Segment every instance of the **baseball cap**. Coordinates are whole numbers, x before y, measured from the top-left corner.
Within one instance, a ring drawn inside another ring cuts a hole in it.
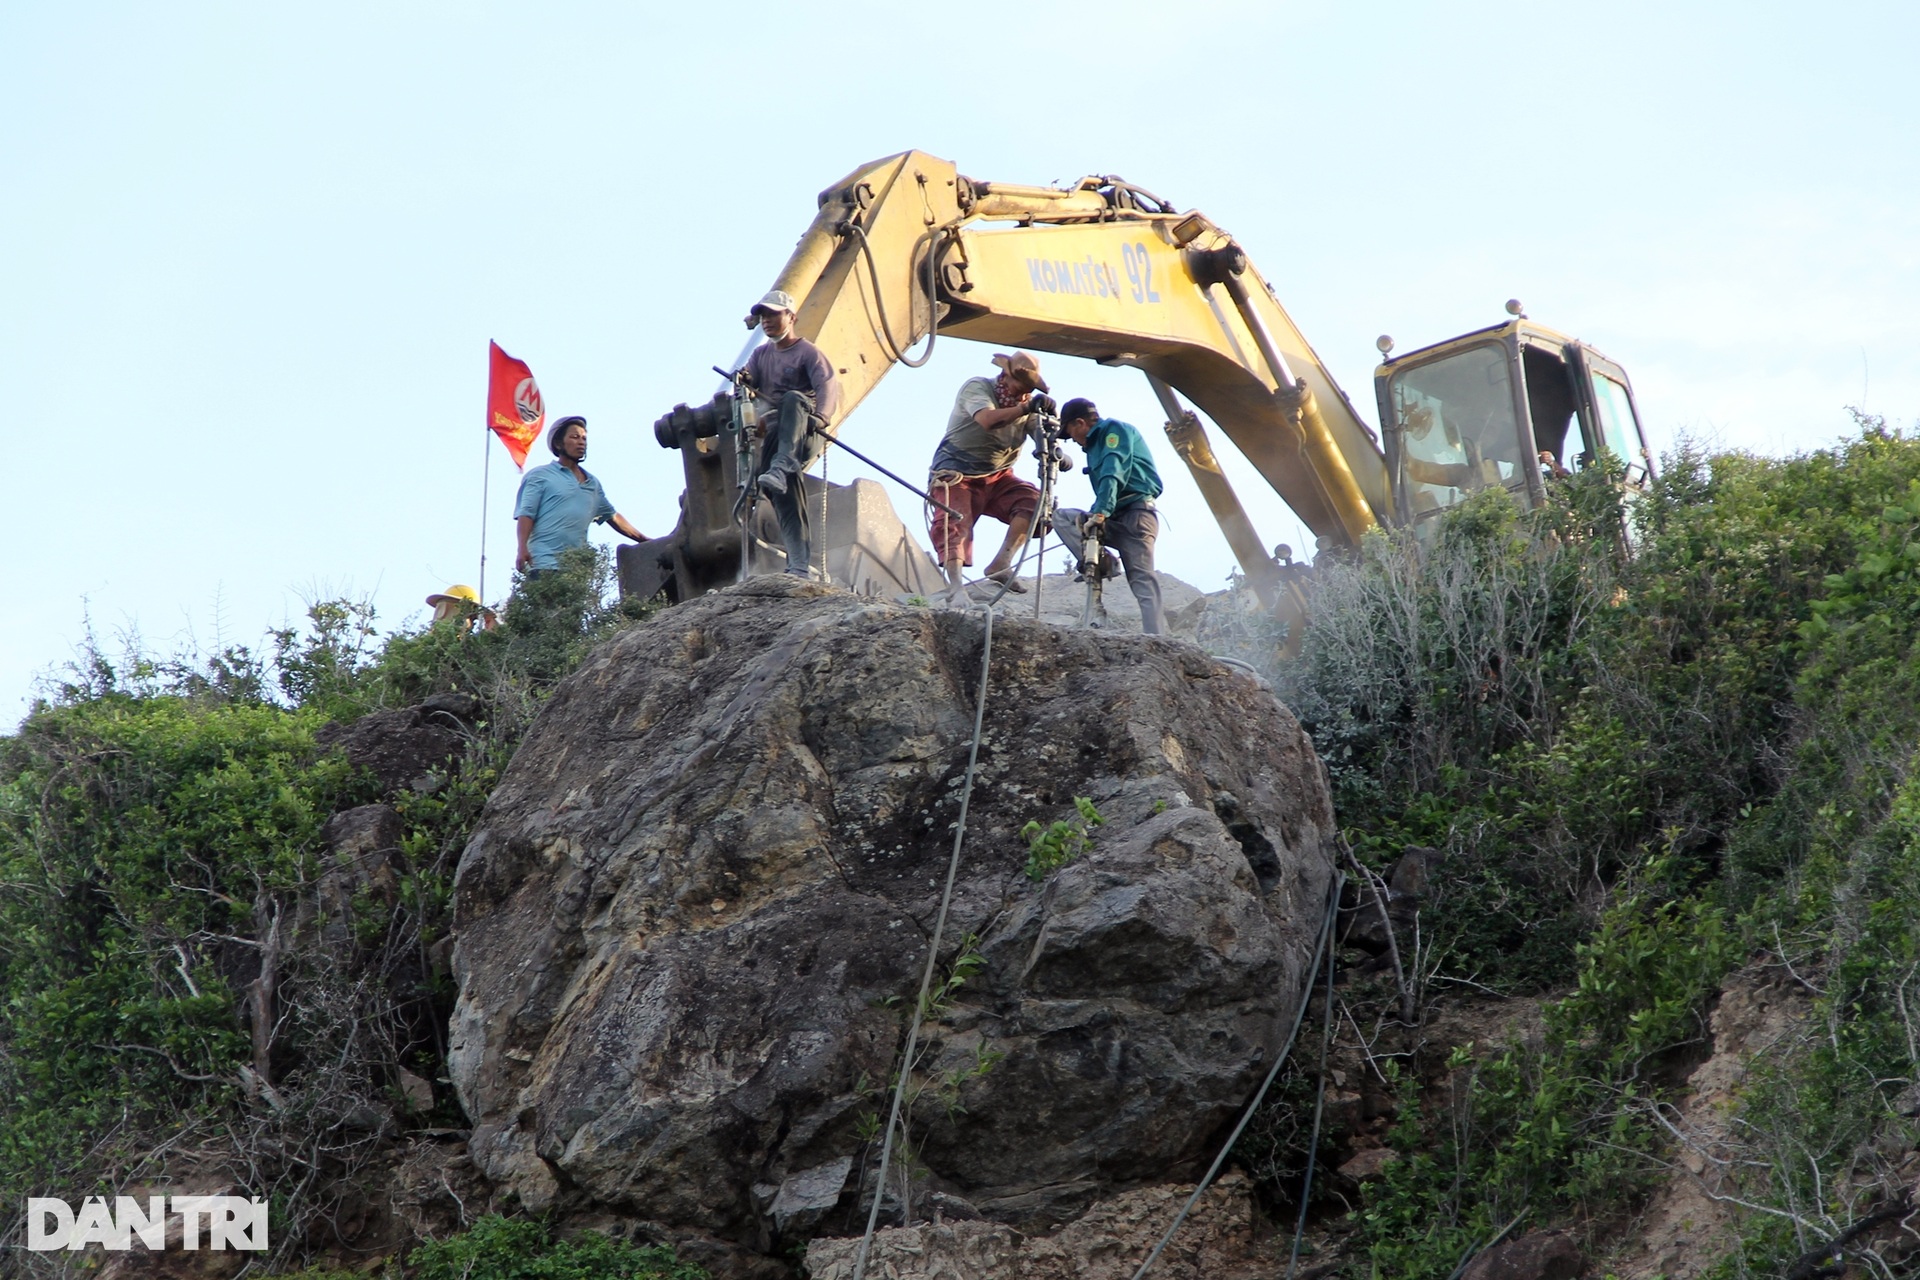
[[[1061,409],[1060,420],[1063,424],[1082,418],[1098,420],[1099,412],[1093,400],[1081,397],[1069,400]]]
[[[768,311],[785,311],[791,313],[797,312],[797,306],[792,296],[783,290],[776,289],[768,291],[749,311],[752,316]]]

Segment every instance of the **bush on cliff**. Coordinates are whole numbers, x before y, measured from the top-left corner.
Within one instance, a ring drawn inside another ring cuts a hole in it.
[[[542,1224],[488,1214],[457,1235],[423,1245],[408,1258],[415,1280],[705,1280],[706,1271],[678,1260],[671,1249],[661,1246],[642,1246],[589,1231],[567,1240],[555,1240]]]
[[[596,643],[639,612],[606,599],[606,560],[590,555],[525,585],[495,632],[444,627],[378,636],[368,606],[331,600],[310,607],[306,626],[271,632],[266,658],[237,645],[212,656],[153,657],[134,644],[117,657],[90,641],[67,678],[0,745],[0,1097],[0,1197],[18,1227],[25,1196],[114,1192],[137,1180],[196,1172],[272,1197],[276,1257],[286,1261],[324,1242],[326,1225],[369,1195],[360,1183],[399,1132],[461,1121],[442,1078],[451,987],[443,954],[454,865],[490,788],[546,691]],[[315,740],[326,724],[456,691],[478,696],[482,708],[457,759],[426,788],[389,795]],[[370,876],[343,872],[327,855],[321,829],[333,813],[384,799],[400,816],[398,850]]]
[[[1749,1205],[1747,1245],[1725,1264],[1729,1275],[1762,1275],[1804,1262],[1876,1208],[1897,1201],[1920,1088],[1920,900],[1911,888],[1920,865],[1911,770],[1919,743],[1920,443],[1867,418],[1842,446],[1780,461],[1683,449],[1630,513],[1633,553],[1595,531],[1602,493],[1575,480],[1553,509],[1522,515],[1498,493],[1479,496],[1450,517],[1424,558],[1402,539],[1376,535],[1353,562],[1323,571],[1315,624],[1281,684],[1329,762],[1341,820],[1360,860],[1382,868],[1410,844],[1445,852],[1407,979],[1423,993],[1465,986],[1524,992],[1571,985],[1574,993],[1547,1006],[1545,1042],[1457,1057],[1448,1091],[1403,1093],[1397,1161],[1370,1187],[1358,1221],[1378,1275],[1443,1277],[1512,1219],[1604,1221],[1625,1211],[1664,1168],[1672,1137],[1659,1108],[1705,1045],[1705,1014],[1726,970],[1749,955],[1814,988],[1817,1026],[1773,1056],[1742,1098],[1739,1197]]]

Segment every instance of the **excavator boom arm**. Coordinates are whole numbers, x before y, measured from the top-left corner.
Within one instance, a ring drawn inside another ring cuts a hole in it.
[[[1202,215],[1116,199],[1117,180],[1090,178],[1068,189],[976,183],[936,156],[910,151],[859,168],[820,196],[820,211],[774,284],[799,299],[798,332],[825,350],[840,376],[843,419],[896,363],[908,362],[938,316],[940,334],[1137,367],[1190,397],[1215,422],[1315,533],[1349,544],[1392,511],[1384,460],[1366,425],[1239,247]]]
[[[1102,363],[1139,368],[1188,396],[1214,421],[1310,528],[1341,543],[1353,542],[1391,510],[1384,462],[1368,431],[1316,354],[1229,237],[1189,214],[1204,230],[1183,246],[1171,238],[1178,218],[1149,216],[1094,223],[965,228],[958,236],[969,291],[958,295],[941,327],[942,334],[1085,357]]]
[[[863,165],[821,194],[817,214],[772,285],[797,299],[796,332],[818,345],[838,373],[842,422],[896,363],[923,364],[915,349],[933,333],[1074,356],[1144,371],[1169,411],[1169,433],[1257,591],[1273,604],[1277,571],[1234,496],[1195,416],[1180,409],[1174,391],[1184,393],[1214,421],[1315,534],[1349,546],[1393,511],[1386,464],[1373,436],[1239,246],[1199,212],[1184,212],[1114,177],[1090,177],[1064,189],[985,183],[963,177],[949,162],[915,150]],[[687,450],[689,491],[673,554],[706,567],[673,574],[710,581],[736,538],[725,515],[730,499],[714,491],[713,458],[697,456],[723,412],[717,403],[702,410],[681,407],[655,425],[661,444]]]

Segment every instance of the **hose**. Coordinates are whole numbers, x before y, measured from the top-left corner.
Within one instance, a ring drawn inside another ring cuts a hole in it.
[[[923,367],[930,359],[937,336],[937,319],[932,312],[935,302],[935,262],[930,241],[946,231],[945,227],[931,228],[916,241],[913,253],[918,257],[922,245],[927,245],[925,293],[929,306],[929,328],[925,350],[917,359],[911,358],[896,340],[885,310],[883,291],[874,255],[864,228],[857,221],[848,224],[862,252],[872,285],[878,321],[878,332],[890,358],[910,368]]]

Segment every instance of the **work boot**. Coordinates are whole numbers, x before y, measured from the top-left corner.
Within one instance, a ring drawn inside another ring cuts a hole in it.
[[[758,477],[758,487],[763,494],[770,497],[784,495],[788,490],[788,479],[784,472],[777,469],[769,469]]]

